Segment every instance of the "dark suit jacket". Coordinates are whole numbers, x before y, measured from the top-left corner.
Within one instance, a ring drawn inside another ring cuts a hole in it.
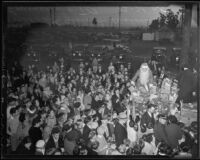
[[[89,142],[89,134],[91,130],[86,124],[83,129],[83,138],[87,144],[88,140]]]
[[[178,145],[178,140],[180,140],[182,138],[183,132],[182,132],[180,127],[176,124],[170,124],[165,127],[167,128],[165,128],[169,143],[169,144],[172,148],[176,148]]]
[[[183,102],[188,103],[191,101],[192,93],[195,89],[196,81],[195,82],[195,77],[191,70],[187,69],[189,70],[182,71],[177,77],[178,82],[179,80],[179,86],[180,90],[179,91],[179,95],[177,101],[181,100],[182,98]]]
[[[120,97],[116,97],[118,96],[114,94],[112,97],[111,101],[112,99],[112,102],[113,110],[117,112],[118,115],[120,112],[123,112],[123,109],[120,103]],[[116,103],[117,99],[119,99],[118,103],[117,101]]]
[[[51,135],[45,146],[45,152],[46,152],[50,151],[48,150],[52,148],[57,148],[52,136],[53,135]],[[58,143],[58,148],[60,148],[64,147],[64,143],[62,138],[59,138]]]
[[[141,120],[141,125],[147,124],[145,125],[148,126],[150,122],[151,124],[152,122],[153,127],[155,123],[155,121],[153,115],[151,118],[150,115],[149,116],[148,112],[146,112],[142,115]]]
[[[155,142],[156,146],[157,146],[159,142],[165,142],[165,143],[169,144],[169,143],[165,129],[165,128],[166,127],[157,121],[154,126],[154,130]]]
[[[125,127],[123,126],[118,122],[117,122],[115,126],[114,131],[115,136],[116,146],[119,147],[122,143],[123,145],[123,140],[127,138],[127,131]]]

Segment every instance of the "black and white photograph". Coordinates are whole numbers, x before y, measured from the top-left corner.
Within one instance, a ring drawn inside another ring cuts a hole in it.
[[[13,2],[3,1],[2,29],[1,104],[1,130],[2,148],[1,157],[5,158],[30,157],[60,157],[64,158],[94,157],[125,157],[178,158],[200,158],[199,137],[199,90],[199,74],[200,36],[199,13],[200,3],[185,1],[181,2],[171,1],[146,1],[89,2],[85,1],[73,2]]]

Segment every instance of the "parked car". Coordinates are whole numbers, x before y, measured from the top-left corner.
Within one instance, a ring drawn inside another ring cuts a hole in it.
[[[151,58],[152,61],[155,61],[165,66],[166,66],[167,62],[167,54],[166,56],[167,51],[166,47],[153,47],[153,52]]]
[[[85,60],[86,58],[86,57],[83,50],[72,50],[71,56],[71,60],[75,62],[80,62]]]

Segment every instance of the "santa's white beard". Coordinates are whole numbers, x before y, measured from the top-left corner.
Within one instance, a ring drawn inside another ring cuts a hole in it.
[[[140,69],[140,75],[139,76],[141,85],[142,85],[146,86],[149,81],[149,76],[150,74],[148,70],[146,71],[141,71]]]

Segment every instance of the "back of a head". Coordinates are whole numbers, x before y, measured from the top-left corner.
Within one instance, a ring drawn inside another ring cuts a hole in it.
[[[38,116],[37,117],[33,119],[32,124],[32,126],[35,126],[36,124],[41,122],[41,118],[42,117]]]
[[[185,152],[189,152],[190,148],[191,149],[189,145],[185,142],[182,142],[180,145],[180,147],[181,151]]]
[[[178,121],[176,117],[177,116],[171,115],[169,115],[168,118],[167,118],[169,123],[176,124],[178,123]]]
[[[90,116],[86,117],[84,120],[85,125],[86,124],[92,120]]]
[[[126,155],[133,155],[134,152],[132,147],[129,147],[126,151]]]
[[[148,134],[147,133],[145,141],[149,143],[151,143],[153,139],[152,134],[152,133]]]
[[[162,142],[159,147],[158,150],[158,155],[162,155],[171,156],[173,151],[171,147],[165,143]]]
[[[22,124],[26,118],[26,114],[22,112],[21,112],[19,118],[19,120]]]
[[[135,144],[133,148],[133,151],[134,155],[140,155],[141,154],[141,150],[142,150],[140,145],[139,144]]]
[[[10,113],[11,115],[15,114],[17,110],[16,109],[15,107],[10,109]]]

